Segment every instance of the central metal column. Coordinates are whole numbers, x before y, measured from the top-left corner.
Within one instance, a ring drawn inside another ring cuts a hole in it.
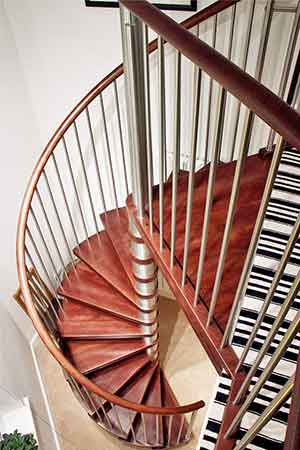
[[[143,24],[124,7],[120,3],[123,54],[126,98],[127,118],[131,172],[133,201],[136,207],[138,218],[143,219],[147,205],[148,181],[149,173],[148,168],[147,145],[146,107],[145,80],[144,39]],[[158,355],[157,333],[158,325],[158,306],[157,289],[158,285],[157,272],[157,267],[135,224],[133,216],[129,216],[129,232],[131,240],[132,268],[135,281],[135,289],[139,307],[141,311],[141,320],[145,323],[144,328],[146,342],[154,345],[148,349],[154,360]]]

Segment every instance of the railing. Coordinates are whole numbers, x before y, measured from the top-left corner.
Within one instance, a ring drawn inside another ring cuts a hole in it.
[[[127,401],[100,388],[79,372],[63,354],[57,324],[62,314],[64,298],[56,293],[62,277],[67,277],[70,266],[76,271],[76,260],[72,248],[103,229],[99,214],[125,205],[128,194],[132,192],[139,217],[149,214],[150,233],[156,233],[153,221],[152,187],[159,185],[159,248],[164,249],[164,188],[168,176],[172,171],[172,228],[170,269],[179,264],[175,256],[178,170],[188,168],[188,193],[182,273],[182,286],[186,284],[189,265],[189,243],[195,171],[209,162],[209,183],[195,292],[195,308],[199,299],[210,219],[216,168],[220,161],[237,161],[212,301],[207,324],[208,328],[214,315],[245,160],[251,149],[271,146],[274,132],[283,137],[278,140],[252,240],[224,337],[223,346],[228,344],[246,281],[281,154],[284,140],[297,147],[300,143],[300,120],[297,113],[261,84],[267,59],[266,51],[271,33],[271,20],[276,9],[273,1],[267,0],[263,23],[259,29],[260,42],[255,56],[248,51],[261,6],[254,1],[220,1],[200,12],[180,26],[144,1],[123,0],[123,36],[126,84],[121,65],[104,79],[78,104],[53,135],[35,168],[26,192],[19,220],[17,254],[20,283],[27,310],[39,334],[49,350],[65,370],[69,383],[95,420],[110,431],[113,426],[106,411],[111,410],[118,424],[120,409],[139,414],[139,420],[147,424],[147,417],[155,415],[156,435],[160,432],[162,418],[167,419],[169,429],[179,420],[178,442],[188,441],[197,410],[203,407],[203,401],[176,408],[153,408]],[[292,67],[299,20],[298,5],[286,50],[286,61]],[[228,26],[228,44],[219,49],[224,56],[198,39],[198,34],[217,47],[224,23]],[[281,80],[280,95],[286,95],[288,76],[284,66],[277,74]],[[246,30],[239,30],[237,16],[247,20]],[[253,66],[257,68],[254,79],[243,71]],[[148,45],[148,35],[154,31],[159,37]],[[141,445],[151,446],[145,425],[145,435]],[[200,142],[199,129],[205,130]],[[255,119],[256,113],[264,124]],[[184,150],[191,147],[190,155]],[[239,69],[230,59],[240,65]],[[126,116],[131,119],[127,125]]]

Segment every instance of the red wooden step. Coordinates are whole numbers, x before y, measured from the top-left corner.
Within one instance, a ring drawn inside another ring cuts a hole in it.
[[[133,287],[135,284],[135,280],[133,276],[132,269],[130,247],[130,240],[128,230],[128,223],[127,208],[119,208],[121,209],[112,210],[105,214],[104,213],[100,215],[101,220],[111,240],[113,246],[126,273]]]
[[[95,339],[107,339],[124,338],[128,339],[133,338],[140,338],[147,335],[143,331],[141,325],[134,322],[122,319],[108,313],[82,303],[73,300],[69,300],[64,303],[65,316],[61,312],[60,317],[61,321],[58,322],[59,331],[62,337],[69,338],[84,339],[88,338]]]
[[[138,298],[121,263],[108,235],[105,231],[102,231],[83,242],[77,247],[74,250],[75,255],[87,264],[92,269],[110,283],[117,290],[131,302],[136,305],[138,305]]]
[[[181,444],[185,442],[186,435],[188,428],[188,424],[184,416],[185,415],[173,415],[175,416],[164,417],[163,420],[164,432],[166,444],[168,446],[175,446]],[[162,390],[163,406],[168,407],[178,407],[179,405],[174,393],[162,371],[161,370],[162,386]]]
[[[75,340],[67,339],[65,342],[67,356],[68,355],[81,373],[87,374],[115,363],[128,358],[138,353],[145,351],[150,346],[145,344],[143,339],[129,340],[122,339],[108,340]]]
[[[148,446],[157,447],[162,447],[164,444],[164,432],[163,427],[162,416],[159,416],[158,421],[158,429],[157,426],[157,416],[150,414],[143,414],[144,421],[140,416],[135,426],[135,436],[138,443],[145,444]],[[145,400],[143,404],[151,406],[162,407],[162,401],[161,376],[160,368],[158,367],[151,381]]]
[[[145,396],[146,391],[150,383],[158,363],[152,363],[142,370],[132,383],[119,393],[120,397],[129,401],[137,403],[142,403]],[[118,406],[115,406],[107,413],[114,430],[120,431],[118,432],[127,438],[131,430],[131,425],[133,424],[138,413],[134,411],[128,411],[128,410]]]
[[[69,274],[69,278],[64,279],[58,291],[59,294],[71,299],[78,301],[97,308],[122,318],[134,321],[140,323],[144,323],[142,319],[140,310],[137,308],[123,296],[111,285],[102,277],[92,270],[85,263],[81,262],[76,265],[76,273],[73,269]],[[122,273],[121,271],[120,277],[122,277]]]
[[[150,364],[150,358],[144,351],[127,359],[118,362],[112,365],[96,371],[89,375],[91,381],[104,390],[114,394],[118,394],[120,390],[129,384],[132,379],[134,379],[143,368]],[[99,409],[103,403],[96,394],[91,393],[91,395],[95,408]]]

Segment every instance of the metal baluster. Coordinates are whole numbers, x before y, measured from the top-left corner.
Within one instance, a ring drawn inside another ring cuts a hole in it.
[[[178,174],[180,167],[180,157],[181,135],[181,56],[180,52],[176,50],[175,57],[175,105],[174,112],[175,110],[174,123],[174,143],[173,162],[172,185],[172,202],[171,225],[171,245],[170,268],[172,269],[174,265],[175,250],[176,234],[176,220],[177,198],[177,192]]]
[[[131,421],[130,427],[131,435],[132,433],[133,442],[135,443],[137,442],[136,438],[136,434],[133,426],[133,421]]]
[[[278,94],[279,97],[283,97],[284,95],[287,84],[289,77],[290,69],[292,65],[294,54],[295,49],[298,37],[300,24],[300,1],[298,1],[296,12],[294,19],[292,28],[289,39],[287,51],[285,57],[280,83]],[[270,151],[272,150],[275,137],[277,133],[271,128],[269,135],[267,147],[267,150]]]
[[[168,444],[166,445],[170,446],[171,443],[172,429],[173,420],[174,416],[172,415],[173,416],[169,416],[168,427]]]
[[[263,321],[269,307],[272,301],[279,283],[294,247],[297,242],[299,238],[300,228],[300,214],[299,214],[295,223],[293,229],[286,246],[283,254],[281,258],[276,271],[271,285],[258,316],[254,327],[247,341],[246,345],[240,358],[237,367],[237,371],[240,369],[244,362],[253,342],[258,331]]]
[[[47,278],[50,285],[53,291],[53,295],[55,298],[60,308],[62,309],[61,305],[56,293],[55,287],[53,286],[51,278],[37,249],[34,241],[30,232],[27,226],[27,230],[30,240],[31,241],[37,257]],[[34,268],[36,271],[36,267],[32,257],[26,246],[25,248],[25,252],[30,261],[31,264]],[[49,301],[49,305],[51,308],[57,320],[60,320],[58,315],[51,301]],[[62,310],[64,314],[66,313]]]
[[[65,137],[63,135],[62,139],[64,151],[68,167],[72,182],[73,187],[75,194],[76,199],[82,222],[86,238],[87,241],[89,237],[88,232],[86,224],[84,217],[82,206],[80,200],[79,194],[77,188],[75,179],[70,159],[66,143]]]
[[[203,275],[204,263],[206,252],[210,218],[212,206],[213,198],[214,185],[216,173],[216,169],[221,147],[224,123],[225,105],[225,89],[220,86],[218,105],[218,114],[217,116],[214,147],[212,157],[210,164],[207,192],[204,216],[203,226],[200,249],[197,273],[196,285],[194,301],[195,306],[197,303]]]
[[[188,261],[190,238],[190,231],[192,215],[193,205],[194,184],[195,168],[197,148],[199,122],[200,106],[202,71],[196,66],[194,66],[194,74],[195,78],[194,87],[195,92],[194,96],[192,129],[191,148],[189,160],[189,167],[188,190],[187,198],[186,217],[185,229],[184,252],[183,260],[182,279],[182,285],[183,287],[186,281],[186,277]]]
[[[186,432],[186,440],[189,440],[191,438],[193,426],[194,426],[195,421],[198,411],[199,410],[196,410],[192,412],[191,419]]]
[[[37,196],[39,204],[43,213],[44,218],[46,222],[54,245],[60,261],[62,268],[65,270],[65,265],[64,261],[63,259],[56,239],[49,220],[48,218],[48,214],[46,212],[38,187],[36,187],[35,192]],[[65,271],[65,274],[68,278],[68,273]]]
[[[78,130],[77,125],[75,120],[74,122],[74,130],[78,149],[83,173],[88,195],[93,218],[96,232],[97,233],[99,232],[99,228],[96,216],[95,210],[91,193],[91,190],[89,184],[85,165],[81,146]]]
[[[204,164],[207,164],[208,160],[208,151],[210,132],[211,111],[212,105],[212,94],[213,84],[213,80],[210,76],[209,82],[208,101],[207,123],[206,124],[205,149],[204,158]],[[216,44],[217,28],[218,18],[217,13],[214,17],[213,34],[211,47],[215,48]]]
[[[117,115],[118,125],[120,142],[121,146],[122,161],[123,165],[124,176],[126,191],[127,195],[129,195],[128,179],[126,166],[125,155],[124,144],[122,127],[120,109],[119,98],[118,93],[117,84],[116,80],[113,81],[114,91],[115,100]]]
[[[76,268],[73,261],[73,255],[62,224],[60,217],[54,198],[50,185],[46,172],[44,171],[43,173],[44,179],[46,183],[47,188],[56,217],[58,223],[60,228],[67,251],[72,265],[76,272]]]
[[[243,296],[253,258],[255,253],[265,214],[271,194],[274,180],[276,176],[282,153],[284,143],[283,138],[280,137],[277,142],[268,175],[257,218],[252,235],[251,240],[237,289],[224,334],[221,346],[222,348],[227,345],[231,335],[235,319],[238,313],[240,305],[240,301]]]
[[[159,445],[160,438],[159,440],[160,432],[160,417],[157,413],[155,419],[156,426],[155,424],[156,430],[156,444]]]
[[[56,324],[53,318],[49,313],[45,307],[43,307],[39,299],[38,294],[31,284],[30,283],[30,288],[32,295],[35,300],[35,306],[38,312],[45,324],[49,331],[54,335],[55,335],[57,329]]]
[[[244,450],[248,445],[259,433],[262,429],[272,418],[284,403],[289,399],[292,394],[293,387],[294,383],[293,379],[291,378],[280,391],[275,397],[262,414],[256,421],[243,437],[234,448],[234,450]]]
[[[247,27],[246,36],[245,51],[243,55],[243,59],[241,65],[242,70],[246,70],[249,52],[250,42],[252,31],[254,14],[255,8],[256,0],[252,0],[250,8],[250,14],[248,23]],[[241,110],[241,102],[238,102],[234,124],[233,140],[232,145],[230,159],[232,161],[234,157],[234,152],[236,144],[237,133],[238,131],[239,121]]]
[[[110,430],[114,429],[113,428],[109,417],[107,413],[103,404],[103,400],[97,394],[97,398],[100,403],[100,407],[103,414]],[[85,391],[87,396],[90,401],[90,402],[93,407],[98,418],[101,423],[103,423],[103,421],[99,413],[98,409],[95,404],[89,392],[85,386],[83,386],[84,391]]]
[[[117,406],[110,402],[111,408],[114,413],[117,423],[118,426],[120,430],[122,436],[126,437],[126,433],[125,433],[121,424],[120,418],[117,410]]]
[[[75,226],[73,220],[71,212],[67,198],[63,184],[57,162],[54,153],[51,154],[54,165],[59,184],[66,208],[67,212],[71,225],[71,226],[77,245],[79,245],[79,241]]]
[[[58,283],[60,279],[59,276],[59,275],[52,257],[49,250],[46,242],[44,237],[40,226],[32,206],[30,208],[30,212],[34,222],[36,228],[38,232],[39,236],[41,240],[46,253],[50,262],[52,268],[56,277]]]
[[[111,153],[109,138],[108,133],[107,124],[104,106],[102,91],[99,95],[101,111],[102,115],[103,124],[104,128],[104,132],[106,144],[108,159],[110,173],[113,189],[114,200],[115,204],[115,208],[118,209],[119,205],[118,206],[118,201],[116,189],[115,179],[113,169]]]
[[[238,392],[234,400],[234,403],[239,403],[244,397],[251,382],[252,378],[255,374],[268,349],[276,335],[284,319],[295,299],[298,294],[300,287],[300,269],[285,300],[281,307],[271,328],[259,352],[258,352],[254,362],[252,363],[251,367]]]
[[[105,213],[107,212],[106,207],[105,199],[104,196],[102,183],[101,178],[99,165],[97,155],[94,137],[92,129],[89,111],[88,106],[85,109],[90,139],[92,147],[93,156],[96,169],[98,184],[99,191],[102,203]]]
[[[151,115],[150,80],[149,58],[148,45],[148,27],[143,23],[143,52],[145,72],[145,103],[146,125],[147,154],[148,182],[148,210],[149,216],[150,234],[153,234],[153,197],[152,193],[153,179],[153,168],[152,145]]]
[[[158,87],[159,97],[158,101],[159,107],[159,210],[160,250],[164,249],[163,248],[164,232],[164,182],[166,179],[166,129],[165,94],[165,76],[164,53],[164,43],[162,37],[158,37],[158,71],[159,89]]]
[[[144,443],[147,444],[148,444],[147,433],[145,420],[144,413],[141,413],[141,417],[143,430],[144,438]]]
[[[255,399],[259,392],[263,387],[265,383],[269,378],[275,368],[287,350],[292,341],[296,336],[300,329],[300,313],[298,312],[275,351],[265,368],[248,395],[231,424],[226,433],[226,437],[231,436],[237,429],[244,415],[247,411],[252,403]],[[261,354],[262,350],[261,348],[260,352]]]
[[[180,443],[180,441],[181,437],[184,424],[185,420],[185,416],[183,413],[181,416],[181,420],[180,427],[178,433],[176,445],[179,445]]]

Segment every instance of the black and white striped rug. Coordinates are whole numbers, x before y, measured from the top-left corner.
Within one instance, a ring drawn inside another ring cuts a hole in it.
[[[241,311],[236,326],[233,339],[233,346],[237,354],[241,354],[257,318],[258,314],[272,281],[275,271],[288,239],[293,225],[300,211],[300,152],[292,149],[287,149],[283,153],[264,222]],[[294,373],[300,346],[300,339],[294,339],[284,356],[244,417],[239,434],[240,439],[251,426],[286,382],[290,375]],[[300,265],[300,242],[295,247],[280,282],[275,295],[246,360],[246,367],[250,367],[263,343],[291,286]],[[213,450],[216,443],[226,402],[229,394],[231,381],[224,372],[219,380],[214,399],[209,409],[205,426],[200,441],[200,450]],[[247,448],[249,450],[283,450],[290,402],[287,402]],[[265,367],[296,313],[300,308],[300,297],[297,297],[260,367],[260,371],[253,380],[251,386],[253,386],[261,372]]]

